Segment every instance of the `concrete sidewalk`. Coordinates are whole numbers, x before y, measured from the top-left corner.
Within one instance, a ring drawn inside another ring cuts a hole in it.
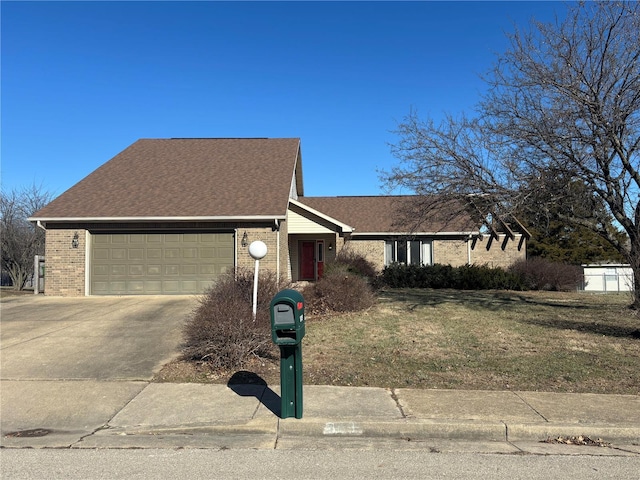
[[[280,419],[280,399],[277,389],[262,384],[248,385],[180,384],[136,382],[59,381],[2,381],[2,446],[7,447],[127,448],[236,448],[293,449],[384,448],[513,453],[640,454],[640,396],[491,391],[423,390],[314,386],[304,386],[303,419]],[[546,438],[581,436],[611,444],[609,448],[543,443]]]

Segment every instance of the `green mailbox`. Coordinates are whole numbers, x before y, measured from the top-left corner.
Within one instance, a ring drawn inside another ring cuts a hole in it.
[[[271,316],[272,338],[273,342],[277,345],[295,345],[300,343],[305,334],[304,311],[304,299],[301,293],[295,290],[289,289],[285,289],[275,295],[270,304]]]
[[[303,400],[302,371],[302,345],[301,341],[305,334],[304,299],[300,292],[290,289],[285,289],[275,295],[270,304],[272,340],[280,349],[281,406],[280,418],[294,417],[298,419],[302,418]]]

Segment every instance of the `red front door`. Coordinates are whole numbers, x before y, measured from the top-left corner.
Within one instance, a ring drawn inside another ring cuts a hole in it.
[[[302,241],[300,251],[300,280],[315,280],[315,241]]]

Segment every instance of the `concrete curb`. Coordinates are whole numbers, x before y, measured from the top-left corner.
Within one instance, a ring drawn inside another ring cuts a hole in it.
[[[431,422],[421,421],[391,421],[362,419],[355,421],[328,419],[312,419],[314,420],[297,423],[287,420],[280,421],[279,435],[283,437],[288,436],[327,437],[375,437],[404,439],[453,438],[483,441],[506,441],[505,425],[500,423]]]
[[[525,441],[542,441],[549,438],[580,436],[588,437],[594,440],[601,439],[606,442],[614,444],[619,444],[640,445],[640,428],[636,427],[628,427],[604,425],[595,425],[557,424],[544,425],[514,424],[512,425],[507,425],[507,437],[508,441],[518,442]]]
[[[476,422],[419,420],[415,421],[382,421],[370,419],[362,419],[355,421],[329,419],[261,419],[252,420],[244,424],[210,425],[152,426],[110,427],[96,432],[92,437],[177,436],[205,437],[210,436],[268,436],[280,439],[290,437],[325,438],[366,438],[399,439],[410,441],[436,439],[463,440],[477,442],[542,442],[550,438],[581,436],[613,444],[640,445],[640,428],[632,427],[617,427],[606,425],[586,425],[564,424],[543,425],[523,424],[507,424],[503,422]]]

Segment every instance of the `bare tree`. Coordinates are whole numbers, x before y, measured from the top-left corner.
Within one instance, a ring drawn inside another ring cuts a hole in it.
[[[31,224],[27,219],[38,210],[46,205],[52,198],[51,194],[43,191],[41,187],[34,186],[0,193],[0,238],[2,266],[2,271],[7,273],[11,279],[14,289],[19,290],[23,289],[34,268],[34,256],[38,254],[44,254],[44,231]]]
[[[574,3],[568,7],[566,18],[549,24],[534,21],[527,31],[516,30],[509,35],[510,45],[484,79],[489,89],[479,101],[474,117],[447,117],[439,126],[429,119],[423,120],[412,110],[398,128],[399,141],[391,147],[400,165],[382,175],[387,187],[405,186],[420,194],[444,194],[466,198],[481,211],[516,212],[526,209],[545,209],[571,195],[576,180],[584,185],[584,208],[563,210],[563,221],[589,228],[610,242],[632,265],[636,285],[640,288],[640,88],[640,4],[635,2],[607,2]],[[619,233],[609,220],[612,216],[629,239],[621,242]],[[634,306],[640,309],[640,295],[636,295]],[[606,208],[587,208],[595,202]]]

